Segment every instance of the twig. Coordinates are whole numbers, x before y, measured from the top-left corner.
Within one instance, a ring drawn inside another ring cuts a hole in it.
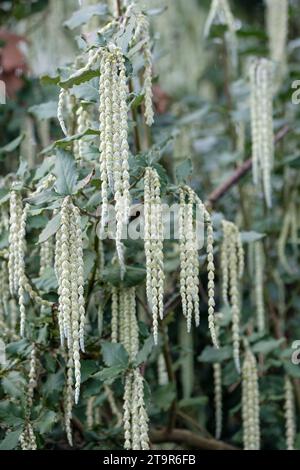
[[[199,449],[204,450],[239,450],[238,448],[224,442],[214,439],[210,439],[202,437],[190,431],[183,429],[174,429],[169,432],[166,430],[150,430],[150,438],[151,442],[155,443],[174,442],[172,443],[184,444],[190,447]]]

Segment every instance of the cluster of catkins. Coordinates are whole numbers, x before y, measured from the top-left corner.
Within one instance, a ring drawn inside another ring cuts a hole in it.
[[[58,292],[59,296],[58,315],[58,319],[61,342],[62,346],[66,338],[68,353],[68,393],[72,395],[72,370],[74,365],[75,383],[75,403],[77,403],[79,398],[81,377],[80,372],[80,350],[84,351],[85,304],[84,295],[84,276],[82,236],[80,211],[73,203],[69,196],[63,200],[60,215],[60,226],[56,234],[55,259],[55,271],[58,281]]]
[[[22,450],[36,450],[37,448],[36,440],[31,422],[31,412],[33,403],[34,391],[36,387],[37,383],[37,371],[36,348],[34,344],[33,345],[30,357],[30,362],[29,379],[27,392],[26,397],[26,403],[25,424],[24,429],[21,434],[19,438],[20,445]]]
[[[123,422],[125,443],[124,445],[125,449],[141,450],[145,450],[149,449],[148,425],[148,417],[144,401],[144,382],[143,377],[138,367],[127,370],[125,378],[123,414]],[[120,288],[112,287],[112,306],[111,335],[112,342],[121,342],[128,353],[131,365],[135,361],[139,348],[139,333],[136,309],[136,299],[135,288],[128,288],[124,287]]]
[[[128,138],[128,108],[127,104],[128,88],[126,75],[125,60],[121,50],[115,47],[109,49],[103,50],[101,55],[100,70],[99,94],[100,102],[99,109],[100,129],[100,164],[102,204],[101,209],[101,229],[103,232],[108,216],[108,187],[113,192],[115,201],[116,227],[116,247],[121,269],[121,274],[124,274],[125,269],[124,256],[124,249],[121,241],[123,226],[127,223],[129,215],[130,197],[129,189],[130,185],[129,180],[129,174],[128,157],[129,153]]]
[[[213,343],[217,348],[218,346],[214,324],[215,294],[214,273],[215,269],[214,262],[214,239],[213,228],[210,215],[202,202],[194,191],[189,186],[183,186],[179,192],[180,202],[178,222],[179,245],[180,255],[180,290],[183,313],[187,320],[187,327],[188,333],[191,329],[192,318],[193,316],[197,327],[200,322],[199,299],[199,266],[198,245],[201,240],[198,225],[199,221],[197,217],[194,223],[194,206],[198,210],[197,215],[201,216],[201,225],[203,220],[206,226],[207,236],[207,243],[206,247],[207,255],[208,289],[208,322]]]
[[[269,208],[272,206],[271,187],[271,172],[273,167],[274,153],[273,109],[273,63],[265,58],[253,60],[250,66],[249,74],[250,82],[250,93],[251,123],[252,145],[253,175],[253,179],[255,186],[262,180],[263,189],[266,203]]]
[[[148,418],[145,407],[144,400],[143,378],[138,368],[126,372],[124,394],[123,419],[125,443],[124,445],[126,449],[140,450],[145,450],[149,449],[148,427]],[[136,314],[135,288],[128,289],[123,288],[118,291],[113,287],[112,296],[112,342],[117,340],[123,344],[129,355],[131,361],[135,360],[139,347],[138,326]],[[118,326],[118,333],[116,333],[116,323]]]
[[[259,397],[258,376],[256,360],[252,352],[247,347],[242,370],[242,408],[243,430],[244,450],[260,450],[260,412]]]
[[[233,355],[237,371],[240,372],[240,308],[239,280],[242,276],[244,271],[244,252],[239,231],[235,224],[228,221],[222,220],[223,238],[221,248],[221,260],[222,282],[222,294],[224,305],[230,305],[232,314],[233,353]]]

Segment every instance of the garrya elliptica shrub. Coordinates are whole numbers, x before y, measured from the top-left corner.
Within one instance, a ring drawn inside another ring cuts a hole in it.
[[[299,160],[296,137],[287,131],[292,127],[297,129],[298,113],[286,101],[290,62],[297,62],[297,45],[289,43],[289,1],[266,1],[267,47],[260,47],[266,32],[248,27],[230,0],[213,0],[207,13],[199,9],[204,44],[211,44],[211,54],[222,55],[222,69],[204,74],[197,96],[189,96],[181,89],[172,97],[161,87],[156,65],[167,51],[161,50],[157,18],[164,9],[145,6],[139,1],[112,1],[90,8],[82,7],[64,24],[77,35],[77,57],[55,73],[32,83],[30,116],[37,140],[34,163],[23,158],[23,132],[0,148],[0,158],[6,161],[0,179],[0,336],[6,347],[0,394],[0,449],[10,447],[25,450],[52,448],[149,450],[167,442],[184,449],[207,446],[213,449],[238,447],[246,449],[297,448],[297,412],[299,408],[299,371],[295,360],[291,361],[292,340],[300,337],[296,314],[300,302],[299,281]],[[37,106],[38,91],[49,100]],[[189,81],[188,70],[177,70]],[[16,120],[8,128],[17,128]]]

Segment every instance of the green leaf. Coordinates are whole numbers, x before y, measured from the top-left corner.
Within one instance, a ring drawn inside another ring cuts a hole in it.
[[[105,16],[108,12],[107,5],[100,3],[94,5],[90,5],[86,7],[80,9],[74,12],[68,20],[64,22],[64,26],[65,26],[72,30],[78,27],[87,23],[94,16]]]
[[[78,178],[78,176],[75,159],[73,157],[69,152],[59,149],[56,154],[56,159],[54,173],[57,179],[56,180],[55,187],[58,193],[62,195],[71,195],[75,191]]]
[[[2,154],[12,152],[17,149],[23,140],[25,136],[26,135],[22,133],[22,134],[12,141],[4,146],[0,148],[0,154]]]
[[[284,368],[287,374],[292,377],[296,378],[300,378],[300,365],[297,365],[290,362],[285,362],[284,364]]]
[[[58,117],[57,116],[57,102],[55,101],[50,101],[37,105],[31,106],[29,109],[29,113],[33,114],[36,118],[40,120],[44,120],[54,118]]]
[[[47,75],[43,75],[45,76],[41,76],[40,80],[43,85],[58,85],[60,80],[60,76],[58,75],[53,76]]]
[[[43,154],[48,153],[54,149],[55,148],[66,149],[75,141],[79,140],[83,137],[88,136],[95,136],[99,135],[99,131],[94,129],[86,129],[83,133],[79,134],[74,134],[76,135],[66,137],[62,139],[60,139],[56,141],[48,147],[41,152]]]
[[[98,69],[94,70],[88,70],[81,73],[74,74],[69,77],[69,78],[62,80],[59,84],[61,87],[66,89],[71,88],[75,85],[80,85],[96,77],[100,77],[100,71],[101,70]]]
[[[111,367],[105,368],[93,375],[92,377],[98,379],[102,382],[108,384],[112,384],[124,371],[124,367],[118,366],[113,366],[115,367]]]
[[[7,376],[2,379],[2,387],[6,394],[9,395],[14,398],[20,397],[23,395],[26,382],[24,378],[20,373],[15,371],[11,371]]]
[[[50,432],[53,427],[53,426],[57,420],[57,416],[55,412],[51,410],[44,410],[35,422],[34,421],[35,426],[40,434],[45,434]]]
[[[198,358],[199,361],[202,362],[213,363],[217,363],[222,362],[232,357],[232,348],[229,346],[225,346],[221,348],[218,349],[211,346],[207,346]]]
[[[277,340],[274,339],[264,340],[258,342],[252,346],[251,347],[252,351],[256,353],[260,353],[267,354],[278,348],[284,342],[284,338]]]
[[[72,91],[76,98],[83,100],[92,102],[97,103],[99,96],[99,87],[98,82],[99,82],[96,78],[92,80],[91,80],[87,83],[83,83],[79,85],[74,86],[72,90]]]
[[[259,240],[263,239],[265,236],[265,234],[264,233],[260,233],[253,231],[245,231],[241,232],[241,239],[243,243],[252,243]]]
[[[134,362],[136,367],[145,362],[153,350],[154,344],[153,336],[151,334],[146,340],[142,348],[138,353]]]
[[[122,283],[127,287],[133,287],[143,282],[146,276],[146,272],[144,268],[136,266],[126,266],[125,276],[122,282],[120,270],[119,266],[112,266],[103,270],[102,276],[105,281],[110,283],[113,285],[118,286]]]
[[[1,441],[0,446],[0,450],[11,450],[17,447],[19,440],[20,435],[22,431],[20,428],[19,430],[7,433],[5,438]]]
[[[127,352],[122,344],[116,343],[106,342],[102,342],[101,347],[104,362],[106,366],[111,367],[121,367],[126,370],[129,361],[129,357]]]
[[[59,228],[61,217],[60,219],[60,214],[56,214],[51,220],[49,220],[47,224],[41,233],[38,240],[38,243],[43,243],[56,233]]]
[[[90,376],[96,372],[99,368],[99,367],[96,361],[92,360],[83,360],[81,366],[81,383],[83,383],[90,378]]]
[[[182,183],[182,182],[186,183],[191,176],[193,171],[193,167],[192,162],[190,158],[187,158],[181,163],[176,167],[176,178],[178,183]]]
[[[208,397],[204,396],[200,396],[196,397],[187,398],[180,400],[179,403],[178,402],[179,408],[190,408],[194,407],[199,408],[199,407],[207,405],[208,401]]]
[[[170,407],[173,401],[176,397],[176,393],[174,384],[170,383],[163,386],[158,387],[152,394],[152,400],[153,402],[156,406],[164,411],[167,411]]]

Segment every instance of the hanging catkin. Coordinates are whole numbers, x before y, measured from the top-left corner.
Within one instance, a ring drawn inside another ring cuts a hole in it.
[[[271,191],[271,174],[273,166],[274,154],[273,108],[272,97],[273,66],[271,62],[265,59],[257,59],[252,62],[249,73],[251,97],[250,99],[251,117],[252,147],[253,169],[253,181],[257,186],[261,178],[266,204],[270,208],[272,204]]]
[[[58,291],[59,297],[58,320],[62,345],[66,337],[69,351],[72,351],[75,379],[75,403],[79,401],[80,385],[80,350],[84,352],[84,336],[85,314],[83,264],[82,235],[79,209],[73,205],[70,197],[66,197],[63,201],[61,211],[61,224],[56,236],[55,266],[55,270],[58,280]]]
[[[124,248],[121,241],[123,226],[128,222],[130,201],[128,154],[129,150],[128,143],[128,109],[127,102],[128,90],[125,63],[124,58],[119,48],[112,48],[109,50],[104,50],[101,57],[99,90],[100,100],[99,110],[100,128],[100,165],[101,187],[102,202],[101,217],[101,233],[103,233],[107,221],[108,213],[108,187],[114,192],[116,220],[116,245],[121,271],[122,278],[125,271],[124,252]]]
[[[237,44],[236,29],[235,20],[232,14],[228,0],[212,0],[211,5],[207,19],[204,28],[204,36],[207,38],[210,32],[211,28],[213,24],[216,20],[221,24],[225,25],[228,30],[226,36],[230,54],[233,66],[236,68],[237,62]]]
[[[29,378],[27,391],[26,398],[26,422],[25,427],[19,438],[20,444],[22,450],[36,450],[37,448],[36,439],[33,430],[31,422],[31,416],[33,403],[34,391],[36,387],[37,383],[37,371],[36,348],[34,344],[33,344],[30,356],[30,361]]]
[[[124,436],[125,440],[124,445],[125,449],[141,450],[145,450],[149,449],[148,425],[148,418],[144,401],[144,395],[143,378],[138,368],[128,370],[125,377],[124,391],[123,416]],[[120,341],[128,353],[131,364],[135,359],[139,349],[139,336],[136,309],[135,288],[121,288],[119,292],[119,311],[118,315],[119,321],[119,335]]]
[[[27,214],[29,207],[27,203],[23,208],[21,193],[16,191],[12,190],[10,196],[10,220],[9,243],[9,259],[8,263],[9,275],[9,283],[11,295],[17,294],[20,312],[20,332],[21,338],[25,333],[25,319],[26,315],[25,302],[25,289],[27,282],[25,272],[25,260],[26,242],[25,238],[26,234],[26,226]]]
[[[287,51],[286,51],[288,31],[288,0],[266,0],[266,5],[267,9],[266,14],[266,23],[269,41],[270,59],[280,66],[284,66],[286,62],[286,57]]]
[[[54,248],[53,239],[51,236],[50,238],[40,245],[40,263],[39,276],[42,276],[45,272],[48,269],[53,267]]]
[[[152,59],[149,21],[146,15],[141,10],[136,2],[132,2],[128,8],[126,14],[129,18],[131,15],[135,15],[136,26],[131,43],[133,46],[139,43],[142,43],[142,50],[144,58],[143,90],[145,107],[144,114],[146,123],[148,126],[152,126],[154,119],[153,105],[152,100],[153,96],[152,87]]]
[[[215,435],[216,439],[220,439],[222,432],[223,413],[222,390],[222,367],[221,363],[213,363],[214,390],[214,395],[215,417]],[[220,326],[217,320],[215,330],[216,328],[216,338],[219,343],[219,336]],[[216,314],[218,321],[222,314]]]
[[[285,414],[286,440],[286,444],[287,450],[294,450],[295,439],[296,435],[296,423],[295,404],[295,400],[292,382],[288,376],[285,376]]]
[[[187,330],[190,331],[192,318],[194,316],[196,327],[200,322],[199,299],[199,266],[197,220],[195,225],[193,218],[193,211],[195,207],[206,227],[207,242],[206,246],[207,256],[208,290],[208,322],[213,344],[218,347],[215,329],[214,316],[215,303],[214,296],[215,295],[214,274],[215,269],[213,248],[214,240],[213,228],[210,215],[206,209],[203,203],[192,189],[187,186],[183,186],[179,191],[180,201],[178,223],[179,244],[180,256],[180,292],[181,296],[183,313],[187,320]]]
[[[90,124],[90,118],[88,110],[85,108],[83,104],[80,104],[77,109],[76,112],[77,124],[77,128],[76,130],[78,134],[82,134],[83,133],[89,128]],[[75,159],[79,161],[81,163],[84,158],[84,154],[85,144],[84,139],[82,136],[80,139],[74,142],[74,153]]]
[[[238,228],[232,223],[224,220],[222,221],[223,239],[221,249],[221,265],[223,285],[222,290],[224,303],[230,305],[232,314],[233,355],[237,371],[240,372],[240,360],[239,356],[240,346],[240,307],[239,278],[242,277],[244,269],[244,254],[240,234]]]
[[[254,246],[255,256],[255,298],[257,318],[257,323],[258,331],[262,334],[265,330],[265,322],[264,299],[263,290],[264,284],[264,258],[263,245],[261,241],[257,241]]]
[[[243,365],[242,374],[242,408],[243,430],[244,450],[260,450],[260,422],[258,378],[256,360],[251,351],[247,349]]]
[[[163,231],[162,210],[160,194],[160,183],[158,174],[154,169],[147,167],[145,171],[144,184],[144,244],[146,259],[146,295],[152,312],[153,324],[153,333],[155,345],[158,339],[158,318],[163,319],[163,313],[164,279],[165,279],[164,270],[163,247],[164,234]]]

